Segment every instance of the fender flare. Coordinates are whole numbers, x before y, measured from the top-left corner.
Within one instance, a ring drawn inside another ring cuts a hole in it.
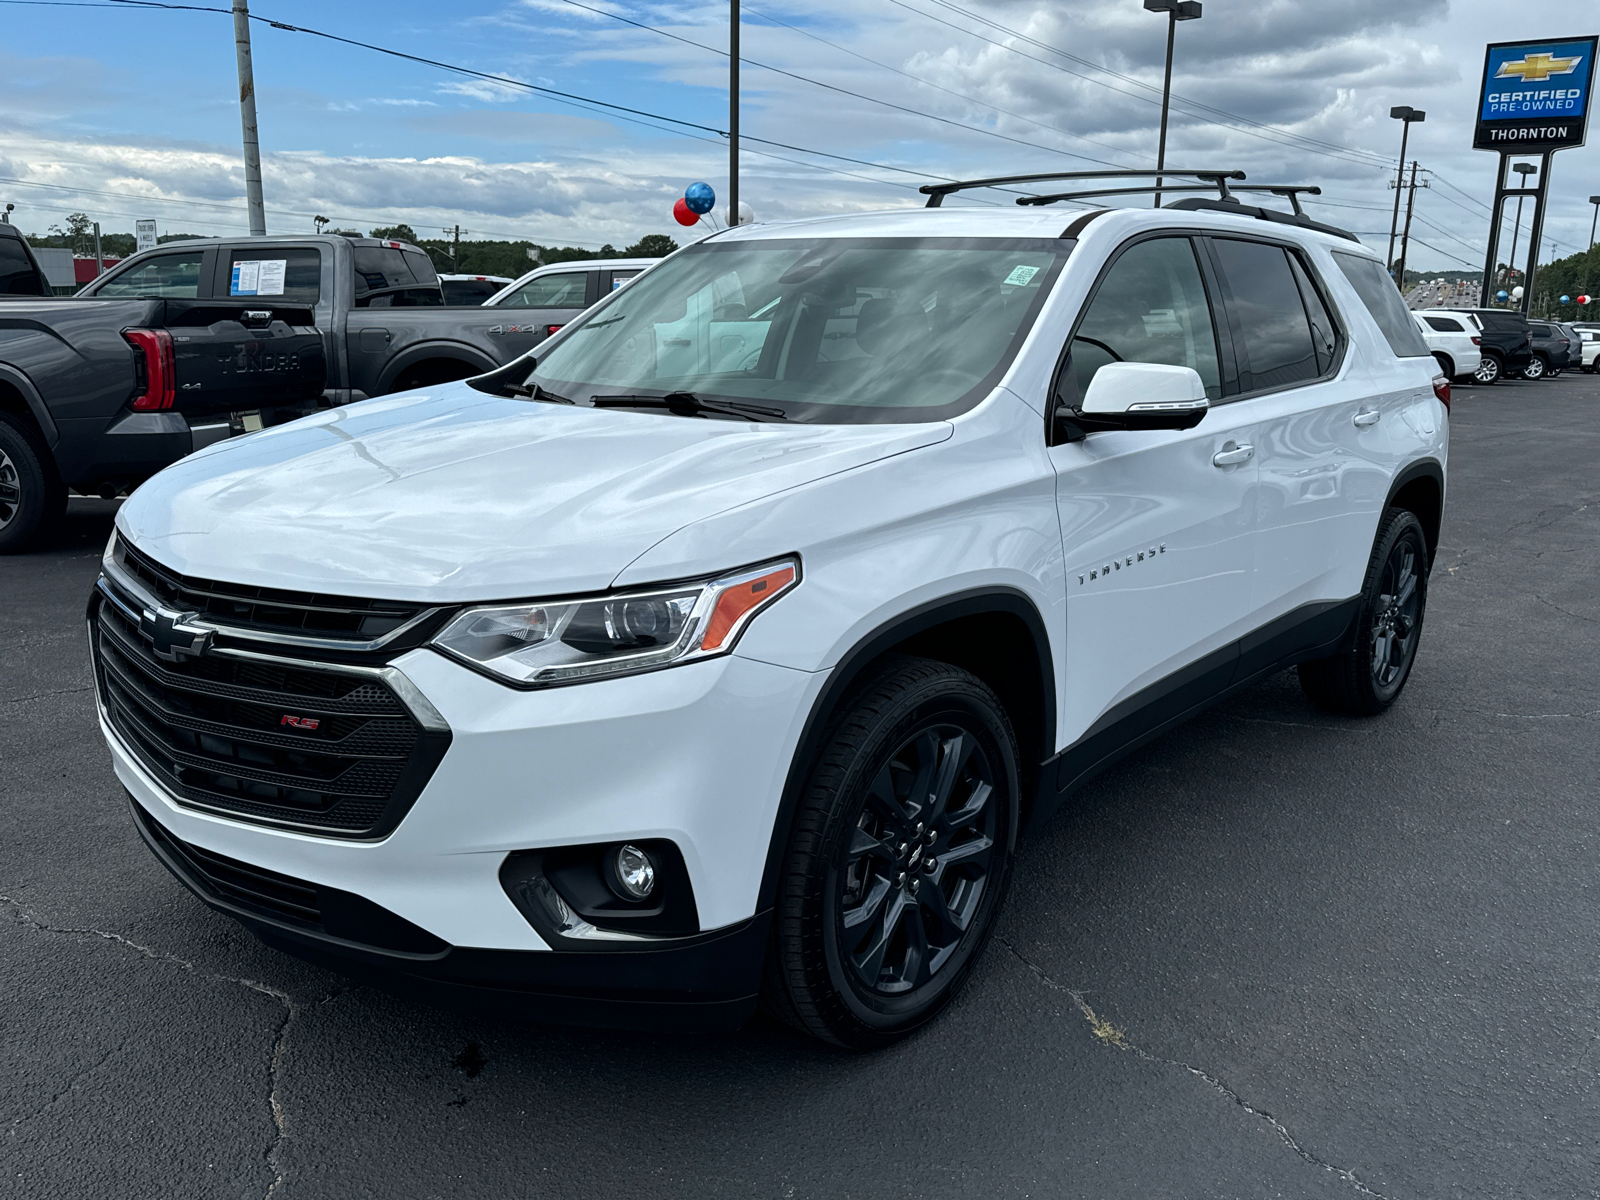
[[[798,802],[822,746],[831,714],[870,663],[893,646],[935,626],[964,617],[1001,613],[1019,617],[1030,632],[1035,647],[1042,686],[1040,750],[1045,760],[1055,753],[1056,687],[1053,659],[1046,626],[1033,600],[1018,588],[995,586],[952,594],[902,612],[870,631],[840,657],[808,713],[789,766],[774,823],[756,905],[757,914],[775,905],[778,877]],[[1031,764],[1019,764],[1026,774]]]
[[[59,432],[47,407],[36,389],[26,375],[7,364],[0,363],[0,382],[12,386],[21,394],[48,447],[53,450],[59,439]]]
[[[391,391],[394,383],[404,371],[420,362],[437,359],[458,361],[468,367],[473,375],[480,374],[493,370],[499,365],[482,351],[466,343],[446,341],[431,341],[411,346],[390,359],[380,376],[377,394],[386,394]]]
[[[1404,487],[1420,478],[1430,478],[1437,484],[1439,492],[1440,520],[1441,527],[1446,494],[1446,475],[1442,464],[1435,458],[1430,457],[1414,461],[1399,471],[1391,482],[1384,503],[1384,511],[1392,506],[1397,495]],[[1436,555],[1438,542],[1438,530],[1435,530],[1434,545],[1430,548],[1429,569],[1432,565],[1432,558]]]

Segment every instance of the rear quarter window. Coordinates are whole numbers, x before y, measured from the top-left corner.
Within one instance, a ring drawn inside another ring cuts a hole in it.
[[[1427,357],[1431,353],[1413,321],[1393,281],[1377,261],[1364,257],[1335,251],[1331,255],[1378,326],[1393,353],[1399,357]]]

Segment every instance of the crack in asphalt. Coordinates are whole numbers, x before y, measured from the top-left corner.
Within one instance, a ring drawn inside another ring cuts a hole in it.
[[[24,696],[0,699],[0,704],[12,704],[60,695],[74,694],[92,691],[92,684],[81,687],[55,690]]]
[[[284,1014],[274,1034],[269,1063],[269,1085],[268,1104],[276,1135],[264,1154],[264,1163],[274,1177],[264,1196],[269,1200],[277,1194],[286,1180],[280,1162],[281,1149],[289,1136],[287,1115],[280,1099],[283,1062],[290,1027],[301,1007],[287,992],[257,980],[202,971],[192,962],[134,941],[119,933],[87,927],[63,927],[50,924],[36,916],[21,900],[0,893],[0,902],[11,907],[19,924],[39,932],[63,936],[94,937],[118,944],[149,960],[169,963],[201,978],[217,982],[233,983],[274,999],[284,1006]],[[85,1071],[78,1074],[41,1112],[60,1098]]]
[[[104,1053],[93,1063],[74,1072],[68,1079],[65,1085],[34,1111],[16,1118],[11,1122],[13,1135],[18,1127],[41,1116],[74,1090],[80,1081],[102,1067],[110,1058],[124,1049],[127,1043],[120,1043]]]
[[[1558,605],[1542,596],[1535,594],[1534,598],[1539,602],[1569,617],[1590,623],[1599,623],[1596,618],[1575,613]]]
[[[1383,1200],[1390,1198],[1366,1185],[1352,1172],[1325,1161],[1304,1148],[1284,1124],[1268,1112],[1253,1105],[1228,1085],[1208,1072],[1181,1061],[1156,1055],[1129,1041],[1124,1033],[1095,1012],[1081,992],[1058,982],[1025,956],[1007,938],[999,937],[1000,942],[1047,987],[1065,993],[1089,1024],[1092,1032],[1100,1041],[1119,1050],[1130,1052],[1146,1062],[1177,1068],[1200,1079],[1251,1115],[1267,1123],[1279,1137],[1283,1144],[1308,1164],[1333,1174],[1362,1194]]]

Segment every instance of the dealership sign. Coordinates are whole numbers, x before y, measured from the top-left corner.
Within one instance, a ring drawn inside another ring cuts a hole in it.
[[[1489,44],[1487,50],[1473,148],[1515,153],[1548,151],[1584,144],[1597,38],[1592,36],[1562,40]]]

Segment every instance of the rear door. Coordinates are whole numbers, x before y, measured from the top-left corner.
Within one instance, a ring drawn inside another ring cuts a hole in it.
[[[1227,333],[1213,311],[1213,287],[1188,236],[1159,236],[1124,245],[1105,270],[1078,320],[1057,375],[1054,402],[1076,406],[1095,371],[1110,361],[1138,361],[1191,367],[1199,373],[1214,406],[1197,426],[1187,431],[1109,431],[1051,447],[1067,571],[1067,684],[1064,732],[1069,742],[1137,707],[1145,720],[1225,686],[1233,671],[1232,645],[1243,630],[1250,599],[1254,555],[1255,429],[1249,406],[1227,402]]]
[[[581,313],[599,298],[601,273],[597,270],[552,271],[536,276],[503,298],[494,308],[505,310],[505,320],[488,330],[496,342],[506,347],[505,362],[526,352]]]
[[[156,297],[180,299],[208,298],[212,293],[212,278],[217,251],[211,246],[184,246],[179,242],[172,249],[158,252],[111,273],[85,288],[81,295],[108,298]]]

